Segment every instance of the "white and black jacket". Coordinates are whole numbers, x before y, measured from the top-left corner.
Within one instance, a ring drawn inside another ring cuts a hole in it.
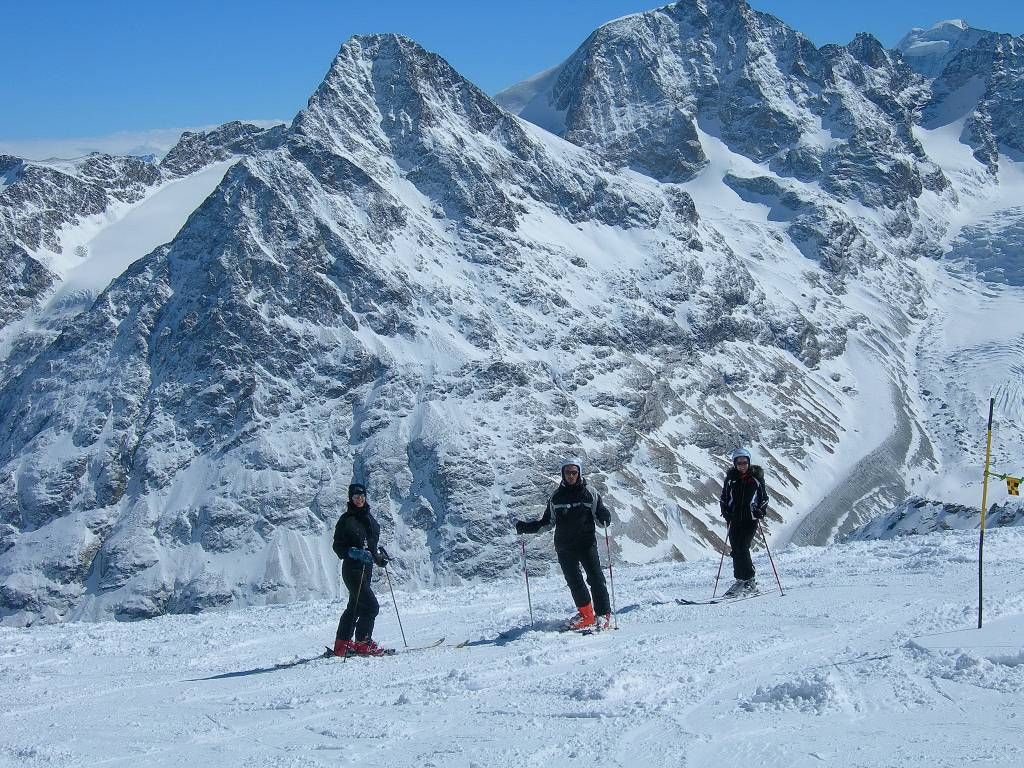
[[[762,517],[766,514],[770,499],[762,467],[753,464],[745,476],[741,475],[737,469],[733,468],[728,471],[723,482],[723,488],[720,500],[721,515],[732,524],[751,522]]]

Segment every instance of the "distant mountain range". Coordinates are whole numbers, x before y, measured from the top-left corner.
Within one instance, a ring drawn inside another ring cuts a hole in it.
[[[329,537],[352,476],[365,481],[400,579],[427,582],[501,577],[516,568],[512,518],[540,516],[561,456],[583,454],[585,473],[613,509],[616,556],[632,562],[696,557],[723,546],[716,496],[731,448],[748,443],[769,475],[773,497],[770,527],[777,542],[825,543],[916,495],[962,503],[975,497],[984,402],[998,396],[997,458],[1019,454],[1024,387],[1022,311],[1024,207],[1022,39],[950,22],[912,32],[892,51],[864,33],[846,45],[817,47],[797,31],[738,0],[689,0],[611,22],[597,30],[559,66],[490,98],[439,57],[401,35],[359,36],[346,41],[304,110],[288,125],[268,129],[240,123],[186,136],[159,162],[99,154],[64,164],[0,157],[0,617],[5,624],[111,617],[123,619],[337,593],[338,577]]]

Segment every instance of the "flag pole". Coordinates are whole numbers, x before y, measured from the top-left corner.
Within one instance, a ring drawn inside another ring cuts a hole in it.
[[[994,398],[990,398],[988,420],[986,449],[981,510],[979,542],[978,573],[978,628],[982,629],[983,617],[983,553],[986,522],[987,494],[990,461],[991,457],[992,429],[994,402]]]

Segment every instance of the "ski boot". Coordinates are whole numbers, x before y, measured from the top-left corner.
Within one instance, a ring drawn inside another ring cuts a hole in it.
[[[573,630],[579,630],[591,628],[596,625],[596,618],[592,604],[588,604],[579,608],[576,616],[571,619],[568,624],[568,629]]]
[[[733,598],[741,595],[746,591],[747,580],[741,579],[737,579],[726,591],[722,596],[726,598]]]
[[[350,640],[336,639],[333,650],[334,656],[343,658],[351,652],[353,643]]]
[[[395,652],[393,650],[384,648],[371,639],[364,641],[357,641],[352,643],[350,647],[351,652],[360,656],[381,656],[388,655]]]

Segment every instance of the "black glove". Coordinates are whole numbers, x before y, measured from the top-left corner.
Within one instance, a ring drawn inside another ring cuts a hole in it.
[[[380,547],[374,559],[375,563],[380,567],[385,567],[389,563],[391,558],[383,547]]]
[[[373,563],[374,557],[368,550],[354,547],[349,549],[348,555],[351,559],[356,560],[368,565]]]
[[[757,508],[753,513],[753,517],[758,520],[760,520],[764,518],[767,512],[767,505],[764,505]]]
[[[611,521],[611,517],[610,512],[606,510],[599,510],[596,514],[596,519],[598,524],[602,527],[608,527]]]
[[[721,515],[726,522],[728,526],[731,526],[731,518],[729,514],[723,511]]]
[[[515,525],[516,533],[521,535],[527,533],[527,522],[520,520],[516,520]]]

